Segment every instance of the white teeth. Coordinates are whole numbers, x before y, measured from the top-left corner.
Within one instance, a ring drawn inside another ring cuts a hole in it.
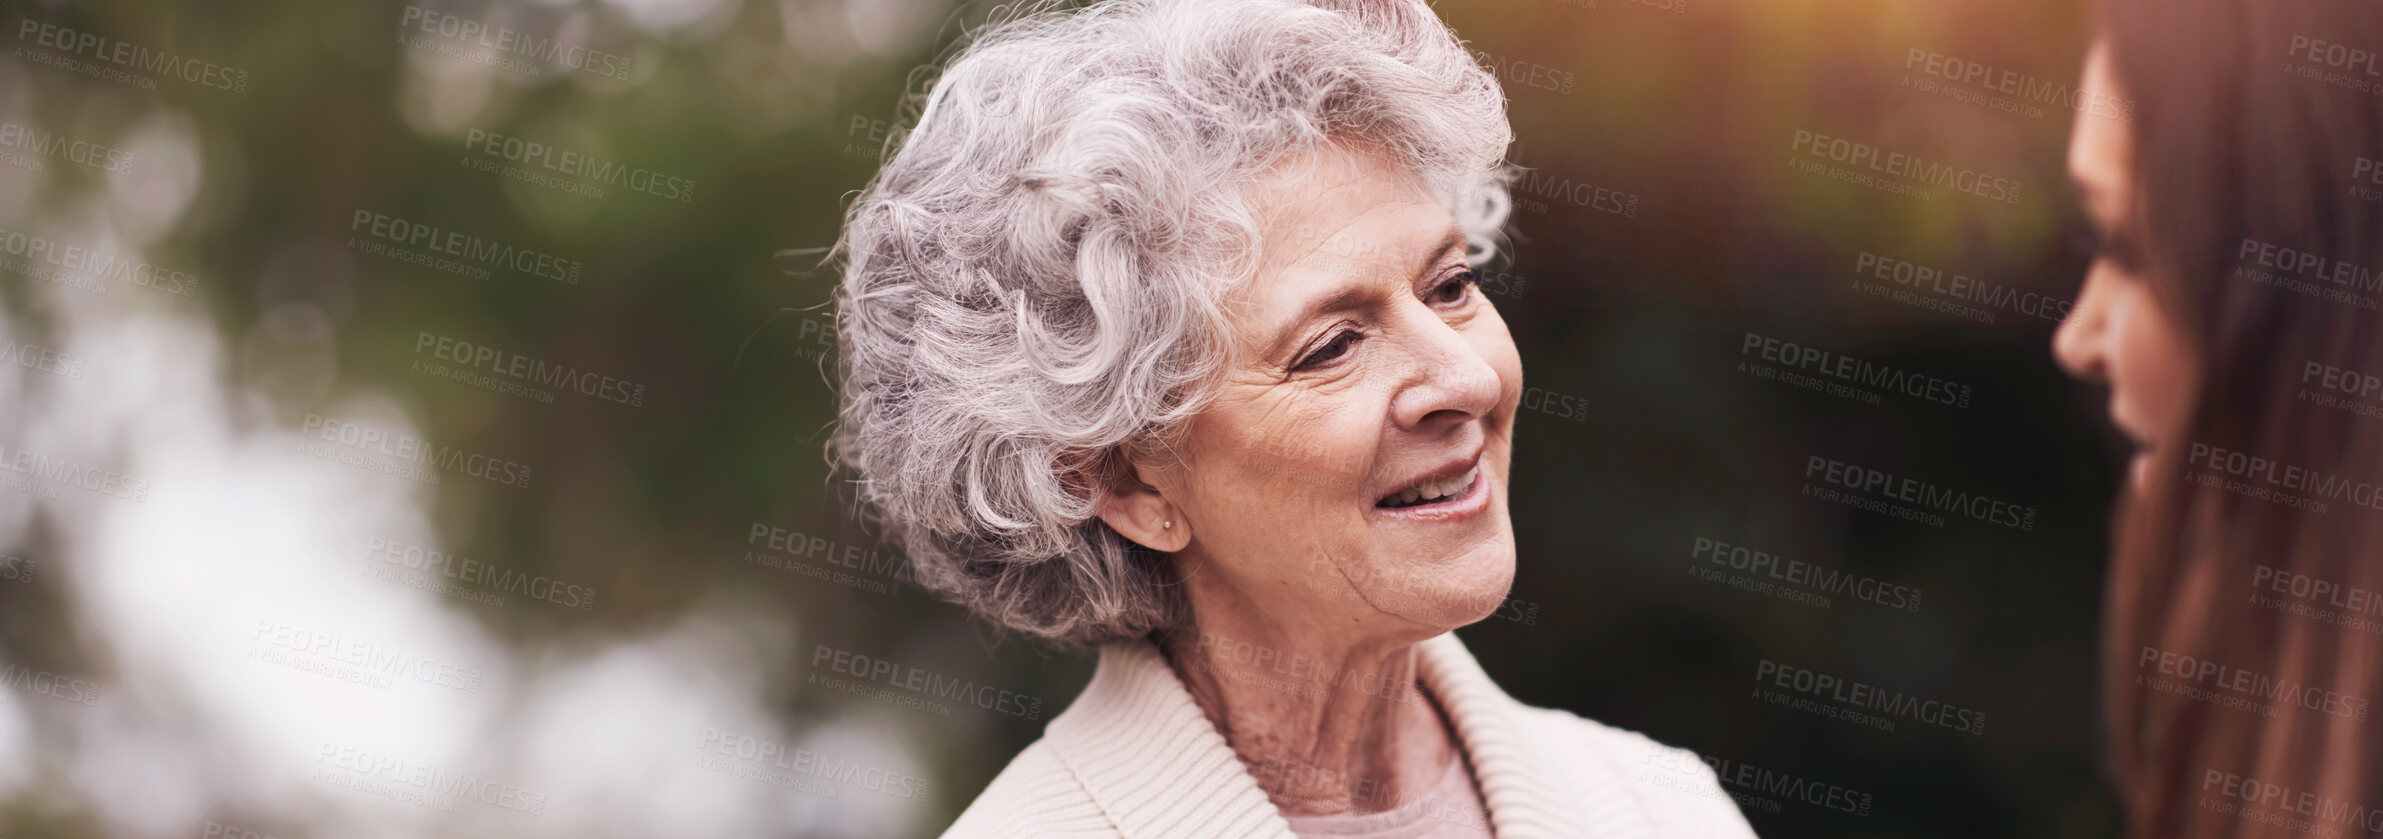
[[[1459,494],[1468,489],[1477,478],[1479,469],[1477,465],[1462,474],[1451,478],[1435,481],[1428,481],[1400,492],[1388,501],[1389,506],[1406,506]]]

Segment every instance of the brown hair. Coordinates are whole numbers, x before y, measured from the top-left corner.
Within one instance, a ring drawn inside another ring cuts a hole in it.
[[[2383,5],[2339,0],[2101,0],[2097,21],[2125,95],[2135,99],[2132,234],[2143,244],[2155,292],[2197,352],[2198,395],[2181,445],[2170,446],[2120,507],[2104,622],[2103,670],[2109,768],[2126,812],[2130,838],[2361,835],[2382,831],[2383,779],[2383,723],[2369,718],[2369,703],[2383,693],[2383,607],[2357,609],[2290,593],[2294,582],[2367,592],[2383,605],[2383,511],[2357,502],[2383,483],[2383,416],[2364,416],[2312,397],[2325,390],[2303,381],[2311,363],[2383,376],[2374,281],[2383,265],[2383,202],[2361,198],[2352,185],[2383,159],[2383,76],[2306,59],[2317,41],[2383,54]],[[2308,493],[2328,509],[2304,510],[2235,486],[2208,486],[2195,479],[2213,472],[2191,454],[2199,446],[2239,453],[2326,476]],[[2145,650],[2248,671],[2249,691],[2172,678],[2143,663]],[[2356,278],[2347,285],[2245,259],[2246,247],[2319,255]],[[2160,677],[2210,690],[2189,696],[2151,684]],[[2265,703],[2272,715],[2230,701]],[[2335,622],[2347,614],[2373,623]]]

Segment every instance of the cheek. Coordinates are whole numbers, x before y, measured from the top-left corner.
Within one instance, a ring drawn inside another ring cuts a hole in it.
[[[1376,435],[1352,422],[1363,414],[1361,388],[1302,389],[1297,383],[1233,384],[1240,393],[1218,401],[1195,422],[1189,444],[1197,454],[1193,468],[1198,498],[1194,503],[1216,514],[1209,526],[1238,529],[1236,523],[1260,523],[1291,515],[1309,515],[1308,507],[1338,498],[1363,479]]]
[[[2117,347],[2112,372],[2114,386],[2160,437],[2172,439],[2187,420],[2194,396],[2197,376],[2192,348],[2173,319],[2146,288],[2129,289],[2113,320]]]

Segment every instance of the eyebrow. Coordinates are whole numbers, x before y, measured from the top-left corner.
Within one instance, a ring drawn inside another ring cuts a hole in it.
[[[1296,316],[1285,321],[1274,343],[1276,352],[1295,337],[1291,331],[1325,314],[1355,309],[1371,295],[1372,290],[1362,285],[1342,285],[1331,292],[1307,303]],[[1464,234],[1461,228],[1452,225],[1437,244],[1427,252],[1421,265],[1416,268],[1414,275],[1421,276],[1446,252],[1464,242]]]
[[[1452,224],[1439,241],[1427,254],[1422,265],[1414,272],[1419,276],[1430,269],[1432,263],[1438,260],[1441,255],[1463,243],[1464,239],[1464,234],[1461,228]]]

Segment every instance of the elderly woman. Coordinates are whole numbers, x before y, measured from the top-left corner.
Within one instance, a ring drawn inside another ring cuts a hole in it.
[[[1501,314],[1475,291],[1473,269],[1492,257],[1507,207],[1509,129],[1499,88],[1428,8],[1410,0],[1114,0],[1071,11],[1044,9],[987,29],[947,64],[906,140],[852,206],[839,250],[843,413],[833,452],[922,583],[1004,627],[1101,652],[1091,684],[961,815],[950,837],[1135,836],[1751,837],[1752,833],[1704,763],[1639,735],[1514,701],[1492,683],[1450,630],[1485,618],[1503,602],[1516,562],[1506,495],[1523,370]]]

